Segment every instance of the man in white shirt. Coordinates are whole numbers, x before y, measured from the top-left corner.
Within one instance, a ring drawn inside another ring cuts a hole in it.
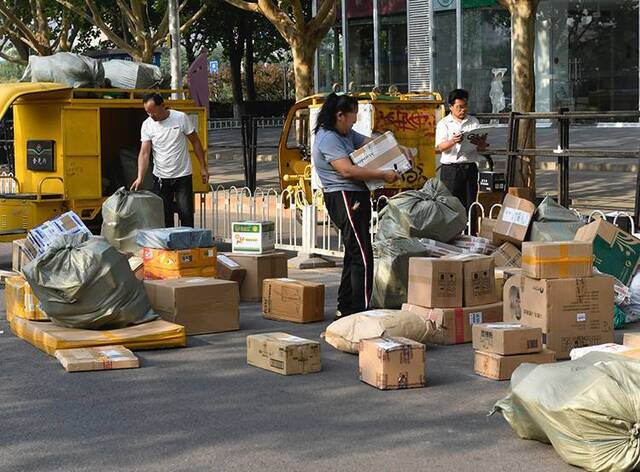
[[[200,173],[203,183],[208,183],[209,176],[203,148],[193,123],[185,113],[175,110],[166,110],[161,94],[151,93],[143,97],[144,108],[149,117],[143,122],[141,129],[141,147],[138,159],[138,176],[131,186],[131,190],[135,191],[140,187],[149,166],[150,157],[153,152],[154,192],[163,199],[164,205],[165,227],[174,227],[174,198],[181,225],[194,227],[194,202],[192,176],[192,164],[188,149],[187,139],[191,142],[200,166]]]
[[[461,89],[456,89],[450,92],[448,99],[450,114],[439,121],[436,128],[436,150],[441,152],[441,158],[440,179],[454,196],[459,199],[467,211],[472,203],[476,200],[477,190],[478,171],[476,162],[479,157],[478,151],[482,152],[488,146],[486,142],[486,134],[475,135],[470,131],[479,128],[479,121],[474,117],[467,115],[468,91]]]

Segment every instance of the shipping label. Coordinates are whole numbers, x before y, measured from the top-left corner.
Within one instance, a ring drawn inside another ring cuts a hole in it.
[[[531,218],[531,214],[524,211],[513,208],[507,207],[504,212],[502,216],[502,220],[506,222],[511,223],[518,225],[524,226],[528,226]]]

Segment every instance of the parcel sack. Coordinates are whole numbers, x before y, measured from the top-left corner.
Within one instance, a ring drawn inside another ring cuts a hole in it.
[[[137,253],[141,248],[136,242],[138,230],[160,228],[164,228],[164,208],[162,198],[151,192],[147,191],[130,192],[122,186],[102,204],[102,210],[103,222],[100,234],[119,251],[133,254]]]
[[[512,374],[510,394],[495,404],[494,411],[501,412],[518,436],[524,439],[532,439],[551,444],[565,462],[592,471],[626,471],[637,470],[640,466],[640,411],[638,404],[640,385],[640,361],[609,353],[591,352],[576,360],[561,363],[540,365],[523,364]]]
[[[373,244],[374,262],[374,279],[371,306],[379,308],[399,308],[407,299],[409,261],[410,257],[419,257],[429,255],[426,247],[416,239],[389,239],[384,241],[378,241]]]
[[[47,56],[39,56],[35,55],[29,56],[28,64],[22,77],[20,82],[47,82],[60,83],[75,88],[99,88],[103,86],[104,82],[104,69],[100,60],[79,54],[67,52],[61,52]]]
[[[436,178],[432,178],[426,182],[421,190],[410,190],[402,192],[390,198],[386,206],[380,211],[378,231],[375,239],[380,240],[395,238],[409,238],[413,237],[434,239],[438,241],[448,242],[463,231],[467,222],[466,212],[464,207],[457,198],[453,196],[441,181]]]
[[[544,241],[548,242],[557,241],[566,241],[573,240],[578,229],[585,224],[580,217],[570,210],[560,205],[550,196],[546,196],[536,210],[531,227],[529,241]]]
[[[51,320],[62,326],[73,328],[92,329],[115,329],[152,320],[158,317],[152,310],[142,282],[136,278],[130,268],[127,258],[101,237],[90,237],[86,234],[62,235],[53,243],[45,253],[24,267],[23,272],[33,291],[40,301],[41,307]]]
[[[360,340],[365,339],[385,336],[402,337],[419,342],[424,342],[432,328],[431,322],[418,314],[400,310],[372,310],[351,315],[335,321],[328,326],[324,334],[325,339],[327,343],[339,350],[352,353],[358,353]]]

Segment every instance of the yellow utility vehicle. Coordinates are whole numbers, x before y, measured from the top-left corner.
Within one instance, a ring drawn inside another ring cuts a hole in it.
[[[12,110],[14,158],[11,173],[0,176],[1,188],[12,190],[0,192],[0,241],[8,241],[23,237],[28,230],[57,215],[72,210],[90,224],[98,219],[103,201],[120,186],[129,186],[135,178],[141,124],[147,117],[140,97],[149,90],[99,89],[75,89],[57,83],[0,83],[0,120]],[[207,122],[204,107],[199,107],[190,99],[170,100],[171,90],[152,90],[164,95],[166,107],[186,112],[193,119],[206,154],[207,148]],[[200,180],[199,164],[189,143],[194,171],[193,192],[207,192],[209,187]]]
[[[390,195],[403,190],[419,188],[423,186],[427,179],[435,175],[436,168],[435,149],[435,132],[436,122],[444,115],[444,108],[441,96],[434,92],[384,95],[373,93],[352,94],[359,102],[358,120],[354,127],[357,132],[369,136],[391,130],[400,144],[417,149],[418,153],[412,170],[404,175],[398,182],[389,185],[376,193]],[[279,143],[279,173],[281,188],[289,190],[296,199],[296,207],[312,201],[313,191],[320,187],[312,168],[311,157],[316,119],[326,95],[320,94],[300,100],[290,109],[284,124]]]

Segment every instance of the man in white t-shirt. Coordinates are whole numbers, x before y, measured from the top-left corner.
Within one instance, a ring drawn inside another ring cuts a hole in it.
[[[450,92],[448,99],[450,113],[439,121],[436,128],[436,138],[435,142],[437,151],[441,152],[440,166],[440,179],[454,196],[458,198],[468,211],[470,206],[476,199],[478,187],[477,183],[478,177],[477,161],[479,157],[478,151],[483,152],[488,145],[486,141],[486,134],[473,135],[472,130],[479,128],[479,123],[477,119],[467,114],[468,92],[462,89],[456,89]]]
[[[181,225],[194,227],[194,205],[191,158],[189,154],[187,139],[191,142],[196,156],[199,162],[199,170],[203,183],[208,183],[209,176],[203,148],[193,123],[185,113],[175,110],[166,110],[161,94],[151,93],[143,97],[144,108],[149,117],[143,122],[141,129],[141,147],[138,159],[138,176],[131,186],[131,190],[135,191],[140,187],[149,166],[151,153],[153,153],[154,192],[163,199],[164,205],[165,227],[174,227],[174,198]]]

